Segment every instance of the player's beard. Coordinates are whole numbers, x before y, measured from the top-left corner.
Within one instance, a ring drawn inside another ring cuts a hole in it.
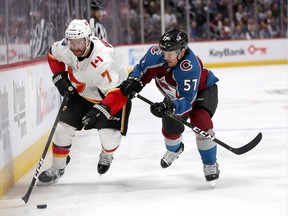
[[[91,48],[90,43],[89,44],[84,50],[80,49],[76,49],[75,51],[75,49],[71,49],[70,47],[70,49],[76,57],[86,57],[89,52]]]
[[[85,52],[86,49],[84,50],[79,49],[75,50],[71,49],[71,50],[76,57],[82,57],[82,56]]]

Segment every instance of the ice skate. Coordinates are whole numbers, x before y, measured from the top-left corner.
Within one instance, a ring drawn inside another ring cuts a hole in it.
[[[63,176],[65,169],[57,169],[53,167],[50,168],[42,172],[38,177],[38,181],[37,185],[40,186],[53,184],[57,183],[62,176]]]
[[[104,152],[102,152],[99,157],[99,160],[97,168],[99,174],[101,175],[106,173],[109,169],[113,159],[113,156]]]
[[[61,178],[63,176],[65,169],[56,169],[52,167],[44,171],[38,176],[38,180],[39,180],[37,184],[39,186],[48,185],[56,183],[60,180],[58,179]],[[66,166],[68,165],[71,159],[72,158],[68,155],[66,159]]]
[[[213,188],[217,187],[216,186],[217,180],[219,177],[220,172],[218,168],[219,167],[218,163],[215,163],[211,165],[203,165],[203,170],[205,177],[206,181],[210,183]]]
[[[174,160],[178,158],[180,154],[184,151],[184,144],[181,142],[179,149],[178,148],[177,152],[168,151],[167,149],[167,151],[163,157],[160,162],[162,168],[166,168],[170,166],[174,161]]]

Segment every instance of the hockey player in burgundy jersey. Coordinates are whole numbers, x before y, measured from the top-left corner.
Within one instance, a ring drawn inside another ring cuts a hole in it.
[[[119,86],[123,93],[128,96],[141,91],[143,87],[153,79],[160,92],[164,95],[164,100],[158,103],[154,103],[150,108],[151,113],[156,116],[162,118],[162,132],[167,151],[161,160],[161,166],[165,168],[169,167],[173,162],[184,150],[184,145],[182,141],[182,134],[184,130],[184,125],[168,117],[164,113],[166,109],[177,115],[185,119],[189,118],[192,124],[214,136],[213,127],[213,123],[211,119],[215,112],[218,102],[218,92],[216,83],[219,79],[209,70],[204,68],[201,61],[188,46],[187,34],[176,29],[171,29],[164,34],[161,38],[158,46],[152,46],[131,72],[128,78]],[[217,146],[215,142],[196,133],[196,142],[203,164],[203,169],[206,180],[211,181],[218,179],[220,171],[219,172],[216,155],[216,150]]]
[[[116,65],[114,58],[114,54],[113,47],[105,41],[91,35],[91,30],[89,24],[86,20],[78,20],[74,19],[69,25],[65,32],[65,39],[55,42],[51,47],[48,56],[48,62],[53,74],[52,81],[58,89],[61,95],[68,94],[68,99],[65,110],[60,113],[60,120],[58,124],[54,135],[52,148],[53,158],[53,162],[52,167],[40,174],[38,180],[38,185],[56,183],[63,174],[66,166],[70,158],[69,153],[76,130],[80,130],[84,127],[86,130],[95,128],[99,130],[99,136],[102,147],[102,151],[99,157],[98,170],[99,174],[105,174],[109,168],[113,158],[113,154],[120,144],[122,135],[126,135],[127,129],[128,119],[131,107],[131,101],[124,96],[119,88],[120,83],[127,78],[127,70],[121,65]]]

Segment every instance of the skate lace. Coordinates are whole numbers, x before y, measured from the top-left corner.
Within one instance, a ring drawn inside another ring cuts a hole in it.
[[[50,177],[56,175],[56,169],[54,168],[50,168],[45,171],[46,176]]]
[[[162,159],[167,163],[170,164],[179,156],[179,152],[175,152],[167,151],[163,157]]]
[[[110,155],[105,153],[101,153],[100,155],[99,164],[104,165],[110,165],[113,159],[114,158]]]
[[[218,170],[218,165],[219,164],[215,163],[211,165],[204,165],[204,172],[206,176],[211,175],[217,174]]]
[[[47,169],[45,172],[46,176],[50,177],[57,176],[57,177],[61,176],[62,170],[58,169],[56,169],[52,167],[52,168]]]

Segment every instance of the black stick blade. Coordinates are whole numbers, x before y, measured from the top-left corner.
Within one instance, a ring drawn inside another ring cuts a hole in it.
[[[262,133],[260,132],[254,139],[247,144],[243,146],[238,148],[234,148],[230,146],[215,138],[214,141],[218,144],[232,152],[238,155],[239,155],[243,154],[251,150],[256,146],[258,145],[258,144],[262,139]]]

